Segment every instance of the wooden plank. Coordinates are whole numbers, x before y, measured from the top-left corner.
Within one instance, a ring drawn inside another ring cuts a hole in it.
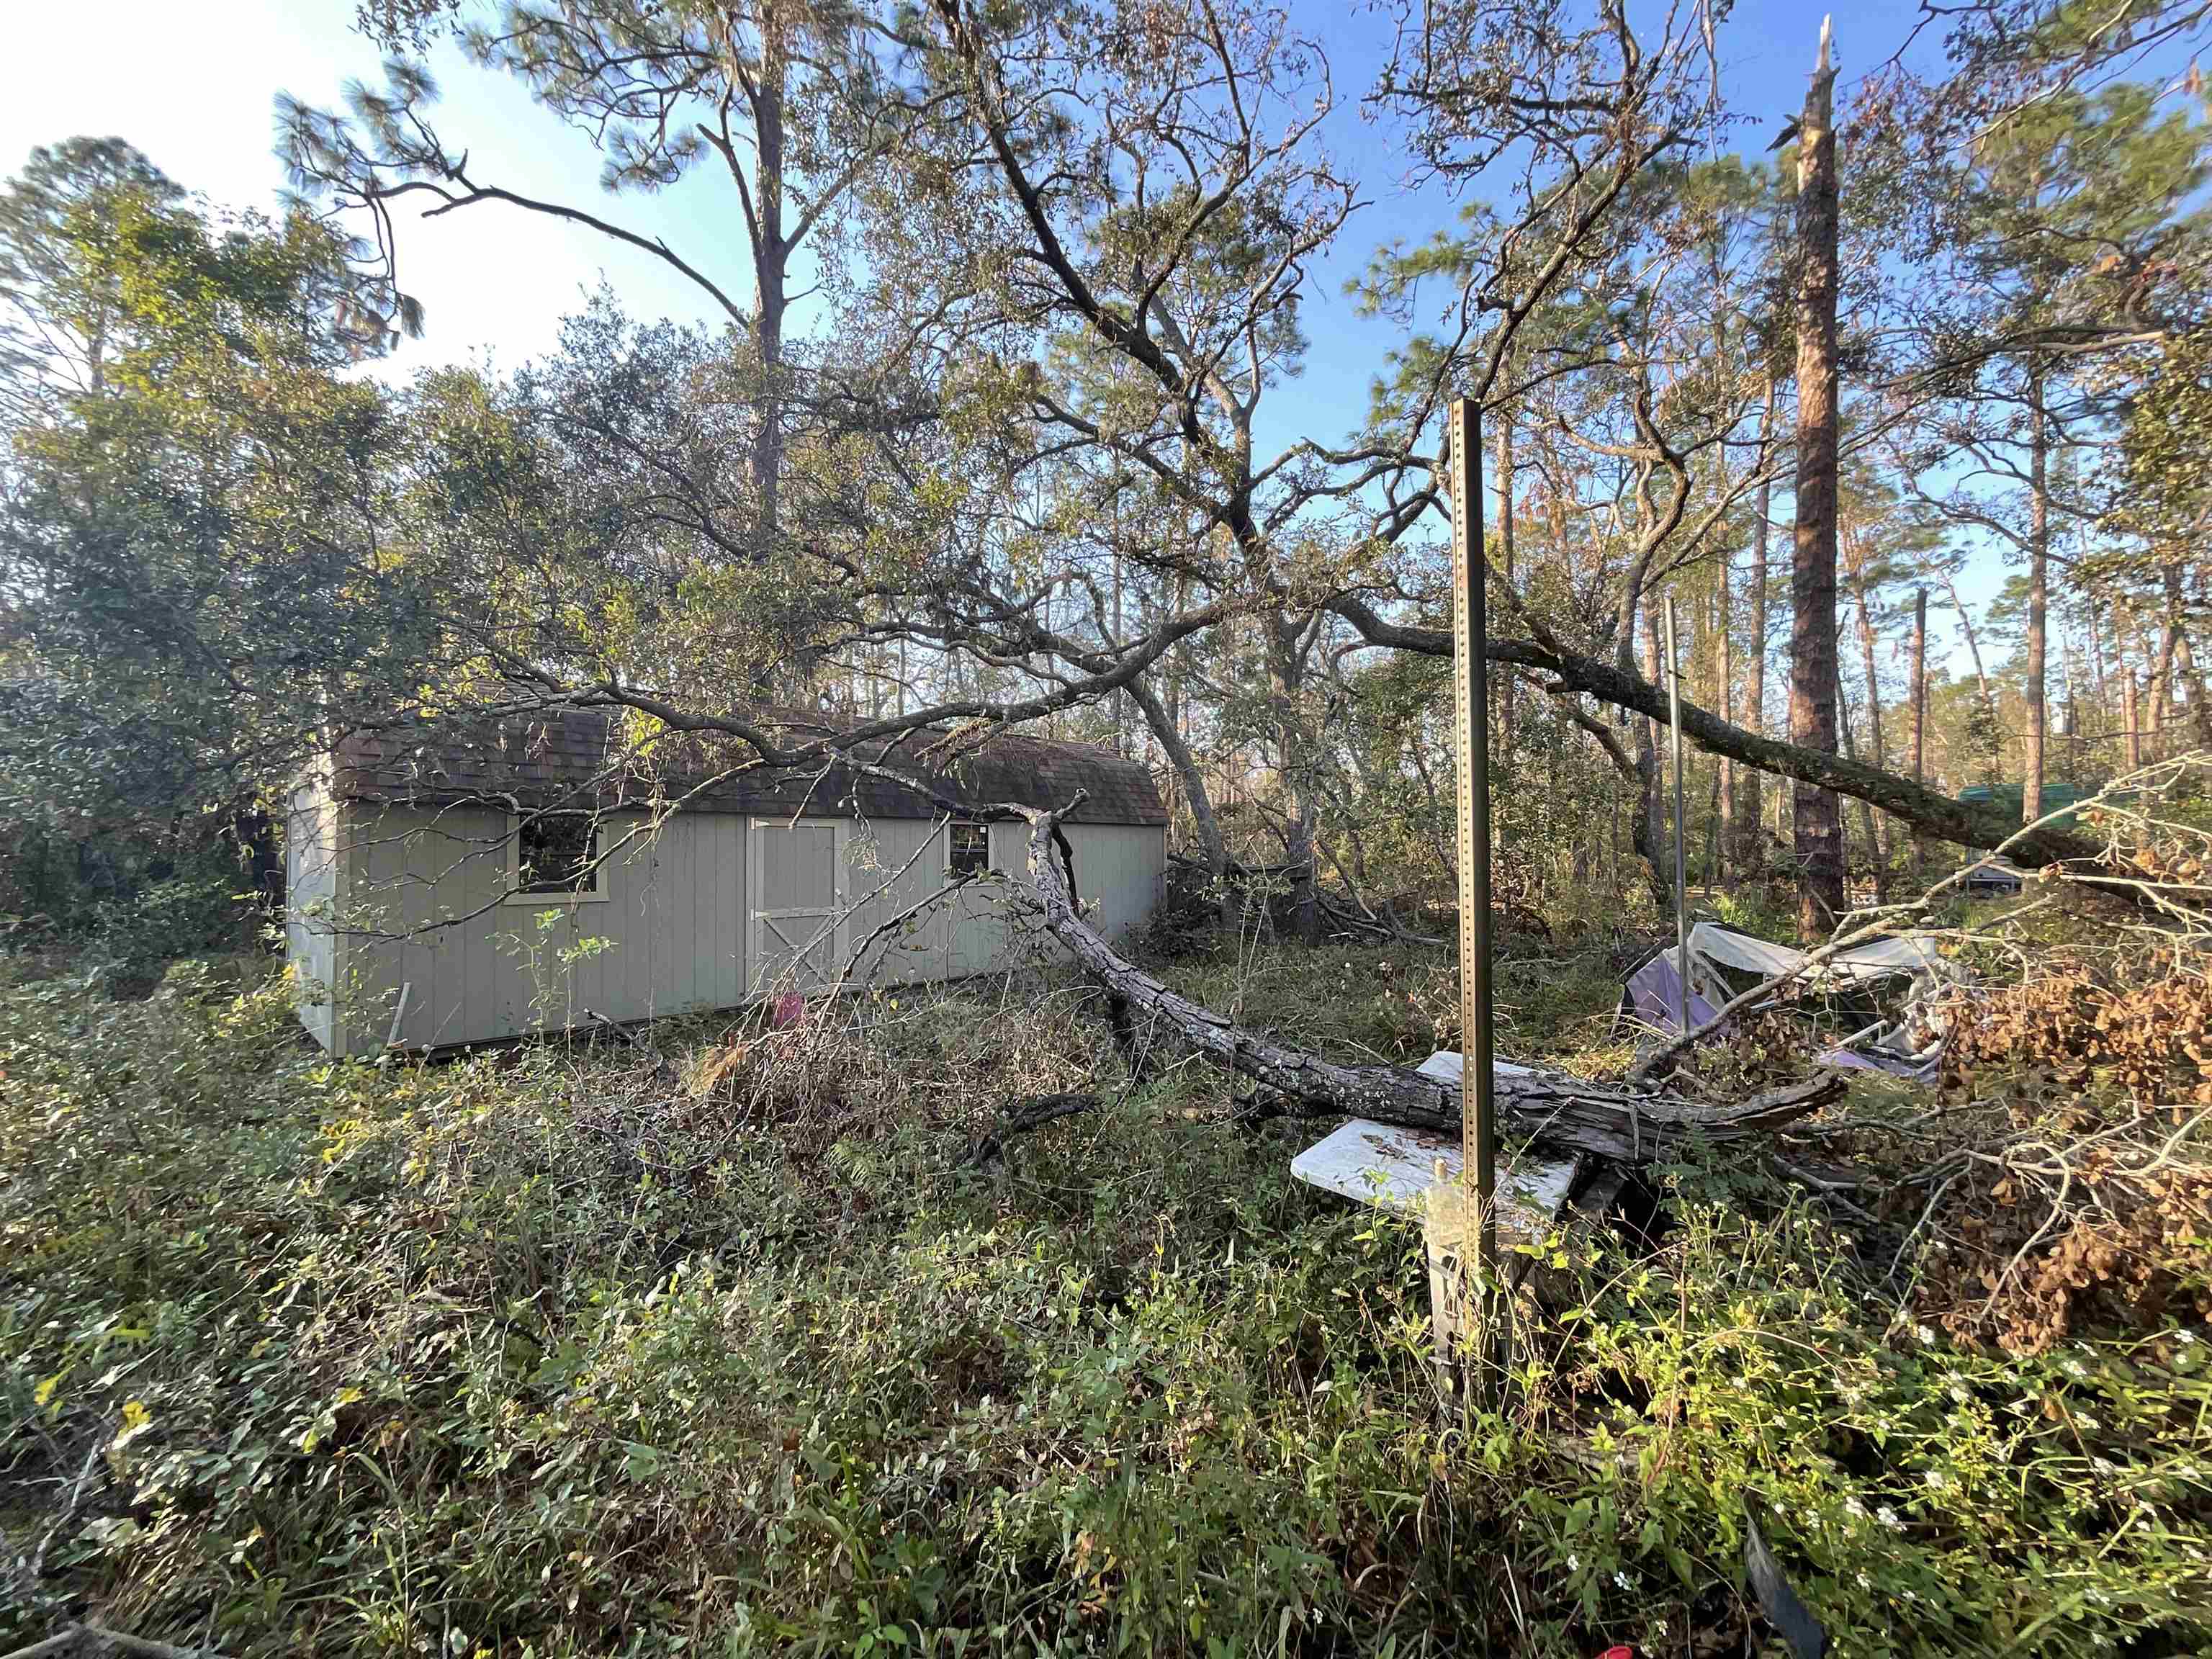
[[[1310,1185],[1398,1214],[1419,1215],[1429,1210],[1437,1163],[1443,1163],[1447,1186],[1455,1189],[1464,1164],[1456,1136],[1353,1118],[1292,1159],[1292,1176]],[[1533,1157],[1524,1152],[1518,1158],[1502,1162],[1498,1190],[1500,1232],[1524,1237],[1539,1234],[1556,1218],[1565,1205],[1579,1165],[1578,1159]]]
[[[1354,1118],[1292,1160],[1292,1176],[1310,1184],[1399,1213],[1421,1213],[1441,1160],[1449,1182],[1458,1182],[1464,1170],[1464,1151],[1455,1136]],[[1509,1164],[1500,1188],[1501,1217],[1509,1231],[1547,1223],[1564,1207],[1579,1160],[1528,1158],[1522,1169]],[[1416,1068],[1419,1074],[1456,1086],[1463,1074],[1463,1057],[1455,1051],[1437,1051]],[[1492,1061],[1497,1075],[1529,1077],[1531,1068],[1504,1061]]]

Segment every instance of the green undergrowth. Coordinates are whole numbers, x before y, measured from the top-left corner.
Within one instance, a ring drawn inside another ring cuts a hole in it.
[[[698,1023],[654,1036],[684,1082],[662,1085],[636,1050],[543,1043],[435,1065],[330,1063],[295,1035],[279,983],[246,993],[187,965],[143,1003],[54,979],[0,991],[0,1563],[46,1550],[42,1578],[0,1582],[0,1642],[29,1642],[70,1615],[234,1654],[1154,1653],[1205,1655],[1741,1650],[1747,1632],[1741,1568],[1746,1499],[1839,1653],[2194,1652],[2210,1642],[2206,1346],[2191,1330],[2074,1342],[2033,1361],[1958,1350],[1874,1295],[1849,1238],[1752,1176],[1703,1160],[1664,1176],[1674,1227],[1657,1244],[1547,1241],[1556,1300],[1527,1316],[1510,1411],[1438,1410],[1418,1232],[1297,1187],[1286,1168],[1311,1126],[1236,1126],[1220,1080],[1188,1064],[1132,1091],[1079,992],[978,985],[880,999],[795,1034]],[[1405,976],[1319,954],[1179,968],[1187,987],[1346,1052],[1392,1052],[1388,994]],[[1586,1037],[1605,971],[1546,966],[1514,994],[1533,1048]],[[989,1169],[960,1167],[1000,1101],[1088,1080],[1109,1103],[1014,1141]]]
[[[1178,963],[1177,987],[1207,1006],[1293,1041],[1323,1048],[1338,1057],[1414,1066],[1438,1048],[1459,1048],[1460,991],[1455,954],[1447,947],[1416,945],[1363,945],[1340,941],[1307,951],[1265,947],[1224,951]],[[1613,1019],[1621,995],[1620,978],[1602,952],[1559,951],[1534,939],[1508,938],[1498,952],[1493,990],[1500,1057],[1558,1061],[1580,1071],[1612,1055]],[[1629,1051],[1622,1047],[1615,1056],[1625,1066]]]

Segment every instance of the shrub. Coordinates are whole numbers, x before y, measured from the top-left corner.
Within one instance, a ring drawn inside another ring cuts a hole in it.
[[[751,1019],[673,1021],[649,1034],[683,1084],[629,1046],[550,1042],[436,1064],[330,1062],[296,1036],[280,981],[233,994],[213,965],[185,963],[145,1002],[106,1002],[80,979],[0,990],[0,1510],[24,1553],[53,1528],[47,1582],[0,1611],[0,1638],[32,1639],[73,1606],[141,1632],[250,1654],[1537,1652],[1741,1648],[1743,1498],[1765,1505],[1771,1543],[1844,1653],[2189,1651],[2212,1639],[2203,1597],[2212,1407],[2199,1329],[2087,1330],[2032,1361],[1955,1346],[1876,1292],[1889,1259],[1750,1170],[1698,1158],[1663,1175],[1673,1225],[1660,1242],[1543,1240],[1565,1300],[1525,1314],[1511,1409],[1439,1415],[1430,1364],[1425,1267],[1412,1225],[1312,1194],[1286,1175],[1304,1126],[1231,1127],[1221,1079],[1185,1066],[1128,1090],[1082,988],[1065,981],[889,992],[776,1032]],[[1320,952],[1248,963],[1245,1000],[1350,1052],[1380,1033],[1401,967],[1346,986]],[[984,1174],[962,1157],[1006,1097],[1084,1080],[1109,1104],[1023,1139]]]
[[[250,941],[254,913],[237,895],[237,873],[215,860],[216,866],[149,883],[126,896],[103,901],[94,908],[90,951],[105,983],[117,994],[142,994],[157,980],[166,963],[209,951],[240,949]]]

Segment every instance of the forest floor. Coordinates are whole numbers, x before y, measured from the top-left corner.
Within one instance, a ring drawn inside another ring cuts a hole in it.
[[[258,963],[184,962],[145,1000],[109,1001],[68,975],[0,983],[0,1652],[79,1619],[230,1654],[1165,1653],[1200,1655],[1779,1651],[1742,1588],[1747,1500],[1785,1572],[1844,1653],[2203,1652],[2212,1640],[2212,1427],[2203,1163],[2124,1152],[2110,1057],[2051,1058],[2084,993],[2009,1007],[1942,1092],[1865,1082],[1792,1152],[1861,1182],[1814,1199],[1747,1148],[1653,1171],[1664,1224],[1649,1234],[1543,1240],[1556,1293],[1528,1311],[1518,1390],[1501,1411],[1439,1411],[1419,1228],[1298,1186],[1288,1164],[1326,1125],[1237,1122],[1225,1079],[1193,1062],[1134,1088],[1080,985],[1031,975],[858,998],[780,1032],[736,1018],[663,1023],[652,1054],[619,1043],[530,1043],[442,1062],[331,1063],[296,1033],[282,981]],[[1337,1053],[1412,1063],[1455,1042],[1455,980],[1441,951],[1338,946],[1228,950],[1162,964],[1182,988],[1244,1021]],[[1628,1059],[1610,1028],[1620,955],[1520,943],[1501,971],[1501,1054],[1604,1073]],[[1105,1090],[1106,1107],[1016,1139],[986,1169],[964,1167],[1002,1103],[1054,1089]],[[1715,1090],[1802,1064],[1803,1044],[1775,1019],[1702,1063]],[[2068,1191],[2134,1198],[2053,1207],[2029,1166],[2057,1158]],[[2201,979],[2174,972],[2163,1018],[2204,1018]],[[2104,988],[2124,1017],[2149,978]]]

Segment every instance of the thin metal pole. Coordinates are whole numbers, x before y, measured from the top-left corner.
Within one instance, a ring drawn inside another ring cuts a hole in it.
[[[1689,1032],[1686,841],[1679,658],[1676,639],[1676,605],[1674,595],[1667,595],[1665,608],[1666,641],[1672,773],[1675,927],[1677,937],[1677,1008],[1680,1031]]]
[[[1462,988],[1463,1195],[1479,1218],[1479,1259],[1486,1287],[1499,1284],[1494,1207],[1496,1127],[1493,1070],[1486,595],[1480,410],[1463,398],[1452,404],[1449,435],[1454,515],[1455,679],[1458,783],[1460,961]]]

